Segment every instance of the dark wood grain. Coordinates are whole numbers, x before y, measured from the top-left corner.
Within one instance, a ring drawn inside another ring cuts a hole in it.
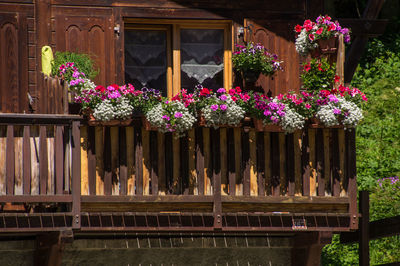
[[[302,137],[301,159],[302,171],[302,177],[303,181],[302,183],[303,191],[303,195],[305,196],[309,196],[310,194],[310,170],[309,159],[309,155],[310,149],[309,151],[308,136],[308,130],[306,129],[303,134]]]
[[[55,173],[56,185],[55,183],[56,190],[56,194],[63,194],[64,182],[64,144],[63,127],[61,126],[56,126],[55,129]]]
[[[40,188],[40,194],[47,194],[47,189],[48,171],[48,167],[47,146],[47,131],[46,126],[40,126],[39,133],[39,160]]]
[[[151,193],[149,194],[155,195],[159,194],[158,193],[158,188],[159,180],[158,175],[159,171],[158,152],[158,133],[155,131],[151,131],[150,134],[150,163],[151,167],[150,171],[151,189]]]
[[[9,125],[8,127],[7,125],[7,133],[6,154],[6,191],[7,195],[13,195],[14,193],[15,170],[15,163],[14,132],[14,127],[13,125]]]
[[[88,171],[89,191],[89,195],[95,195],[96,193],[96,155],[95,134],[95,127],[88,126],[88,147],[87,145],[88,152]]]
[[[288,192],[289,196],[294,196],[295,190],[295,174],[294,155],[295,157],[294,148],[294,134],[287,134],[286,137],[286,177],[288,185]]]
[[[332,154],[331,161],[332,181],[332,195],[335,196],[340,196],[340,172],[339,174],[340,168],[340,160],[338,132],[338,129],[331,129],[332,143]]]
[[[324,147],[324,144],[323,129],[319,128],[316,133],[316,168],[317,174],[318,190],[318,196],[324,196],[325,194],[325,179],[324,181],[325,172],[326,170],[330,171],[327,169],[325,169]]]
[[[265,162],[264,141],[264,132],[257,132],[256,138],[256,142],[257,166],[257,174],[258,192],[258,196],[264,196],[265,194]]]
[[[272,172],[271,179],[271,183],[272,195],[275,196],[279,196],[280,194],[280,160],[279,139],[279,133],[275,132],[271,132],[271,174]]]
[[[236,170],[235,163],[235,144],[236,146],[234,139],[234,129],[232,128],[228,128],[227,135],[227,142],[228,148],[227,146],[228,160],[228,171],[229,191],[229,195],[233,196],[234,194],[235,196],[236,180],[236,173],[235,168]]]
[[[201,127],[197,127],[195,132],[196,136],[195,135],[196,141],[196,149],[195,147],[196,153],[196,166],[198,181],[198,187],[199,195],[204,195],[204,160],[203,139],[203,131]]]
[[[80,224],[81,220],[80,218],[81,202],[81,162],[80,139],[80,121],[72,121],[72,144],[71,142],[72,149],[72,195],[73,199],[72,212],[73,216],[74,214],[72,228],[80,228]]]
[[[166,187],[169,194],[170,194],[174,191],[173,182],[173,154],[172,139],[173,137],[171,133],[166,133],[165,136],[165,156],[166,160],[165,169]]]
[[[180,164],[181,193],[185,195],[189,195],[189,165],[188,142],[188,138],[183,136],[180,140],[180,159],[181,157]]]
[[[107,195],[111,195],[112,193],[112,166],[111,159],[112,161],[111,154],[111,146],[110,131],[110,127],[105,127],[104,140],[104,194]]]
[[[28,126],[24,126],[23,139],[23,194],[25,195],[29,195],[31,191],[31,157],[30,136],[30,127]]]
[[[250,195],[250,149],[249,138],[249,134],[248,132],[242,131],[241,139],[242,145],[242,167],[241,167],[243,175],[243,194],[246,196]]]
[[[127,193],[127,186],[128,168],[127,164],[126,135],[126,128],[124,127],[120,127],[119,130],[119,186],[120,184],[119,193],[121,195],[126,195]]]

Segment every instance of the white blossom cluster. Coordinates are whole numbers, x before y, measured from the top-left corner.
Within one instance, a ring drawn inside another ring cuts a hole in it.
[[[221,99],[216,98],[216,102],[221,104],[206,105],[201,111],[205,119],[207,128],[213,126],[216,130],[219,126],[224,125],[235,126],[239,125],[245,114],[245,110],[238,105],[232,100],[230,95],[227,95],[225,101],[219,100]]]
[[[302,29],[302,30],[296,39],[295,44],[296,51],[301,55],[304,56],[306,56],[309,52],[310,51],[318,47],[318,44],[316,43],[311,43],[311,42],[305,29]]]
[[[186,108],[184,104],[178,101],[169,101],[167,104],[160,103],[151,109],[145,114],[146,118],[150,123],[153,126],[157,127],[158,131],[165,133],[168,132],[176,132],[176,136],[179,137],[184,136],[186,131],[190,130],[193,126],[196,121],[196,117]]]
[[[328,104],[320,106],[317,111],[316,116],[325,126],[336,126],[342,124],[348,128],[353,128],[357,126],[357,125],[363,118],[362,110],[354,103],[349,101],[342,97],[337,97],[338,101],[336,102],[329,102]]]
[[[118,119],[122,120],[127,119],[132,115],[133,110],[133,106],[131,105],[130,104],[128,99],[124,97],[122,97],[117,100],[119,102],[115,103],[111,102],[111,100],[107,99],[106,99],[96,106],[94,110],[93,115],[94,116],[96,120],[105,121],[109,121],[113,119]]]
[[[283,130],[288,133],[292,133],[295,131],[303,128],[305,123],[306,118],[301,115],[294,110],[286,106],[285,110],[285,114],[281,119],[280,124]]]

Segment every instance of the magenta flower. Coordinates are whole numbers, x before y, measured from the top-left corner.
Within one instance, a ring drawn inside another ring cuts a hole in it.
[[[165,120],[169,121],[170,119],[170,117],[166,115],[163,115],[162,119],[163,118]]]
[[[175,118],[180,118],[184,115],[182,113],[178,112],[177,111],[174,115]]]
[[[227,109],[227,105],[223,104],[221,106],[220,104],[220,108],[223,112],[224,111]]]
[[[221,94],[226,92],[227,91],[223,88],[219,88],[217,91],[217,93],[221,93]]]
[[[218,105],[211,105],[210,107],[213,111],[217,111],[218,109]]]
[[[227,96],[225,95],[221,95],[220,98],[222,101],[226,101],[227,100]]]
[[[334,109],[333,112],[335,115],[341,114],[341,110],[339,109]]]

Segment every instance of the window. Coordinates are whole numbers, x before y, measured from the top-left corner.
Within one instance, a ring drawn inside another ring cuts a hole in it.
[[[125,82],[133,84],[137,88],[146,87],[158,89],[166,96],[171,97],[184,88],[191,92],[198,83],[213,90],[221,87],[230,88],[232,81],[231,58],[232,45],[231,25],[228,21],[218,22],[195,21],[135,20],[125,20],[124,38],[125,70]]]

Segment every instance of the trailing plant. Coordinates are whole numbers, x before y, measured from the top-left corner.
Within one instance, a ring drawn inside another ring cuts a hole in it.
[[[301,77],[303,84],[303,88],[310,92],[318,92],[321,90],[328,90],[332,89],[334,82],[339,80],[339,77],[335,75],[336,69],[336,64],[331,64],[324,58],[319,59],[313,59],[308,63],[303,64],[303,71]]]

